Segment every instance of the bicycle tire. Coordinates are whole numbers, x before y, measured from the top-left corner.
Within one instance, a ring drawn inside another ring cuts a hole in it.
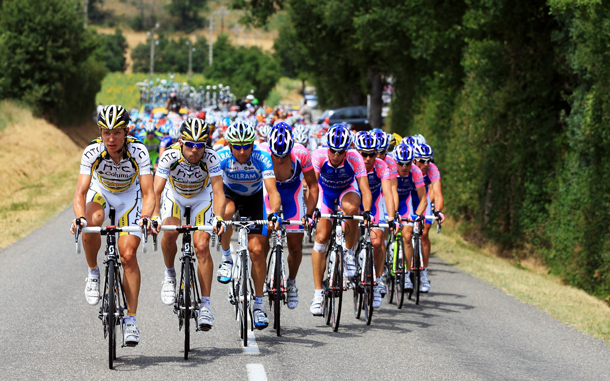
[[[413,281],[415,297],[415,304],[417,305],[419,304],[421,283],[421,269],[420,271],[421,265],[420,259],[421,251],[420,240],[416,239],[414,250],[414,260],[413,273],[414,279]]]
[[[274,286],[275,290],[274,297],[274,324],[276,331],[277,336],[281,336],[280,327],[281,304],[282,292],[282,246],[278,244],[274,253],[275,257],[274,270]]]
[[[353,297],[354,307],[354,314],[356,319],[360,319],[362,308],[363,298],[361,284],[362,269],[361,266],[363,264],[357,263],[357,269],[356,274],[354,278]],[[359,242],[357,246],[356,252],[360,254],[361,248],[361,243]]]
[[[363,290],[364,309],[366,324],[369,325],[371,324],[374,310],[373,304],[374,298],[373,291],[373,287],[375,280],[373,272],[373,260],[374,262],[372,245],[369,241],[366,244],[366,253],[365,266],[363,271],[365,271],[365,282]]]
[[[191,298],[190,294],[191,288],[190,259],[187,255],[184,259],[183,270],[184,268],[184,279],[183,289],[184,297],[184,315],[183,313],[184,321],[184,360],[188,360],[188,355],[190,348],[190,336]]]
[[[333,265],[331,261],[334,255],[331,244],[327,247],[326,258],[326,278],[323,282],[324,295],[323,316],[325,320],[326,325],[331,325],[331,313],[332,305],[330,301],[332,295],[330,280],[334,269]]]
[[[248,316],[249,312],[248,301],[248,278],[247,259],[244,255],[244,260],[241,267],[241,284],[243,297],[242,314],[242,332],[243,346],[247,348],[248,342]]]
[[[337,253],[334,268],[333,286],[331,302],[332,327],[334,332],[337,332],[339,327],[341,314],[342,305],[343,287],[343,257],[342,253]]]
[[[114,362],[116,351],[116,332],[115,309],[115,291],[116,289],[114,284],[115,280],[115,262],[111,260],[107,264],[108,280],[107,286],[108,288],[108,293],[107,297],[108,301],[107,305],[108,309],[106,322],[108,331],[108,361],[109,369],[113,369]]]
[[[394,285],[393,264],[393,260],[395,244],[392,246],[392,240],[388,240],[388,244],[386,246],[386,259],[384,265],[383,279],[386,286],[388,290],[388,303],[392,304],[394,299]]]
[[[404,297],[407,290],[405,289],[406,273],[406,259],[404,253],[404,244],[401,236],[399,241],[397,240],[396,268],[395,272],[397,276],[395,277],[396,281],[396,302],[398,309],[401,309],[404,303]]]

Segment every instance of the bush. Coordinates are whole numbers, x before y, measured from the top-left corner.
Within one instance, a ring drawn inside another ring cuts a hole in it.
[[[0,99],[11,99],[22,100],[33,108],[36,113],[44,116],[53,122],[63,124],[77,123],[90,115],[95,106],[94,101],[95,95],[99,90],[105,71],[100,57],[94,54],[100,45],[94,31],[84,29],[82,15],[82,2],[75,0],[23,0],[2,3],[0,29]]]

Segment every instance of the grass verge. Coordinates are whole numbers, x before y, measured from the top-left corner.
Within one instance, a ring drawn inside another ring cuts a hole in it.
[[[546,312],[558,320],[573,327],[579,331],[589,334],[601,339],[610,344],[610,309],[605,303],[581,290],[563,284],[560,278],[548,274],[548,270],[541,265],[533,262],[523,261],[518,264],[499,258],[486,250],[477,248],[466,242],[452,229],[443,229],[442,234],[438,235],[431,231],[430,236],[434,255],[457,268],[498,288],[524,302],[533,305]]]

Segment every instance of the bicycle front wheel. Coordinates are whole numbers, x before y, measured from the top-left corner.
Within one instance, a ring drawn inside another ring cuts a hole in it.
[[[401,237],[398,237],[401,239],[396,241],[397,246],[396,250],[395,263],[395,270],[394,268],[395,276],[395,296],[396,302],[398,309],[402,308],[404,301],[404,296],[407,291],[405,287],[406,277],[406,260],[404,254],[404,248],[403,243]]]
[[[244,257],[241,268],[241,290],[240,300],[242,308],[241,313],[242,321],[241,329],[241,333],[243,341],[243,346],[247,348],[248,342],[248,319],[249,309],[248,278],[247,257]]]
[[[342,253],[336,253],[335,258],[334,264],[333,279],[333,283],[331,287],[331,295],[332,295],[330,300],[331,304],[331,318],[333,331],[336,332],[338,331],[341,314],[342,303],[343,289],[343,258]]]
[[[373,250],[371,242],[367,242],[366,247],[366,262],[363,270],[365,282],[363,286],[363,297],[364,301],[363,305],[364,309],[366,324],[370,325],[372,320],[373,310],[374,310],[373,305],[374,296],[373,293],[373,287],[375,279],[373,272]]]
[[[115,296],[116,290],[115,280],[116,275],[115,262],[110,259],[107,266],[108,277],[107,282],[107,314],[106,321],[108,333],[108,351],[109,369],[113,369],[113,362],[116,357],[116,319],[115,314],[117,297]]]
[[[187,360],[190,347],[190,329],[191,307],[191,276],[190,272],[191,268],[190,262],[190,258],[186,256],[183,263],[183,269],[184,273],[183,282],[183,291],[184,299],[183,297],[184,304],[183,308],[184,328],[184,359]]]
[[[275,289],[273,297],[274,323],[275,328],[277,336],[280,336],[280,311],[282,295],[282,247],[278,244],[274,253],[275,257],[274,270],[273,283],[274,281],[274,289]]]

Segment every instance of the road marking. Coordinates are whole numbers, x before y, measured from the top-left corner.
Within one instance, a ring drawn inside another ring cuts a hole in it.
[[[267,381],[267,378],[265,370],[263,365],[261,364],[247,364],[247,369],[249,381]]]
[[[248,346],[243,348],[244,349],[244,353],[255,354],[260,354],[259,349],[255,339],[254,332],[250,330],[248,330]]]

